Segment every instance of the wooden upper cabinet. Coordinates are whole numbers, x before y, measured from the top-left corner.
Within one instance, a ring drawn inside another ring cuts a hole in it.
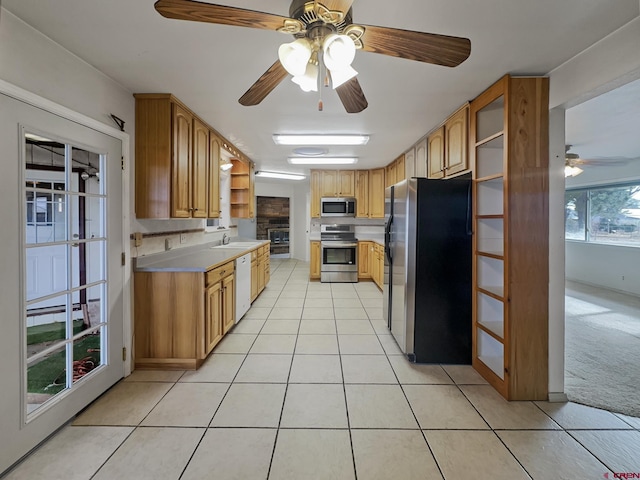
[[[407,151],[404,155],[405,163],[405,174],[406,178],[409,178],[419,176],[416,174],[415,155],[415,148],[413,147]]]
[[[371,169],[369,175],[369,218],[384,218],[384,208],[385,186],[385,168]]]
[[[218,218],[220,214],[220,156],[221,140],[212,132],[210,132],[209,167],[208,175],[209,183],[208,210],[208,218]]]
[[[320,184],[321,188],[321,197],[333,197],[338,196],[338,172],[335,170],[321,170],[321,180]]]
[[[311,218],[319,218],[321,215],[320,207],[320,203],[322,184],[322,175],[321,171],[316,170],[312,170],[311,173]]]
[[[320,174],[320,197],[355,197],[356,193],[355,188],[355,171],[351,170],[319,170]]]
[[[444,146],[445,138],[445,129],[444,126],[439,128],[427,137],[428,155],[428,178],[435,179],[443,178],[445,175],[445,144]]]
[[[224,143],[217,133],[171,94],[135,94],[136,104],[135,145],[135,210],[137,218],[167,219],[172,218],[214,218],[219,216],[219,169],[220,149]]]
[[[395,171],[396,183],[406,178],[406,176],[405,155],[403,154],[395,160]]]
[[[447,176],[459,173],[469,169],[468,162],[468,106],[464,106],[450,117],[445,124],[445,147],[446,155],[445,172]]]
[[[396,174],[395,170],[396,166],[395,162],[393,162],[387,166],[385,170],[385,186],[387,187],[395,184],[396,182]]]
[[[337,177],[338,179],[338,195],[344,197],[355,197],[356,193],[355,188],[355,171],[351,170],[340,170]]]
[[[207,218],[208,210],[208,204],[209,180],[208,176],[210,147],[209,142],[209,128],[196,118],[193,118],[193,139],[192,200],[192,217],[197,218]]]
[[[427,177],[427,138],[424,138],[416,144],[415,149],[415,177]]]
[[[173,115],[172,130],[173,136],[172,175],[171,216],[177,218],[191,218],[192,148],[192,131],[193,117],[188,111],[177,104],[173,104]]]
[[[366,218],[369,217],[369,170],[358,170],[356,173],[356,217],[362,217]]]
[[[427,139],[428,153],[428,178],[436,179],[443,178],[459,174],[469,170],[468,151],[468,117],[469,105],[465,104],[445,121],[444,125],[439,128],[429,135]]]

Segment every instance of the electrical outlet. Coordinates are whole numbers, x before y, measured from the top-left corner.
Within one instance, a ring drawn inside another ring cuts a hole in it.
[[[141,246],[143,241],[143,237],[142,232],[135,232],[134,235],[134,243],[135,247],[137,247]]]
[[[171,238],[166,238],[165,241],[165,250],[171,250],[173,246],[173,242]]]
[[[186,243],[187,239],[187,234],[185,233],[181,233],[180,236],[180,243],[182,244]]]

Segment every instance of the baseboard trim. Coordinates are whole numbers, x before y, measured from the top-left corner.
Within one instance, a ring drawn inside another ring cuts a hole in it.
[[[566,394],[562,392],[549,392],[548,397],[548,401],[552,403],[564,403],[568,402],[568,398]]]

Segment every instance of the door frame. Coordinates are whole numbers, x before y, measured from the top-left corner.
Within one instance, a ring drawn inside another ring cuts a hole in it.
[[[120,140],[122,144],[122,190],[123,194],[121,218],[122,222],[122,241],[125,257],[125,264],[122,269],[123,295],[123,342],[127,350],[127,355],[124,364],[124,377],[131,374],[133,348],[132,344],[131,293],[132,274],[130,253],[128,247],[130,243],[130,170],[131,166],[130,155],[130,138],[129,134],[33,93],[0,79],[0,93],[35,107]]]

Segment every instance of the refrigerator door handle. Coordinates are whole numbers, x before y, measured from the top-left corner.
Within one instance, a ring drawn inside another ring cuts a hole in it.
[[[390,246],[391,236],[391,227],[393,220],[393,216],[390,216],[389,220],[388,221],[385,226],[385,238],[384,242],[385,246],[385,255],[389,264],[391,264],[391,250]]]

